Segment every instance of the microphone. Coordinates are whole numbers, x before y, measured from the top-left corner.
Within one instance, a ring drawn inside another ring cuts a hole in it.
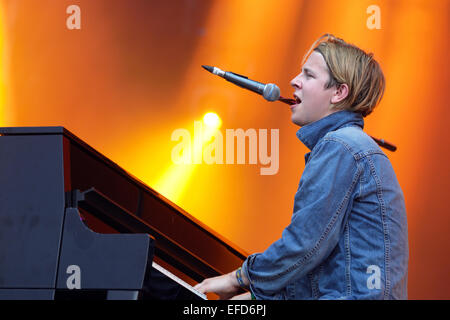
[[[265,100],[272,101],[276,101],[280,99],[280,90],[278,86],[272,83],[266,84],[261,83],[247,78],[248,77],[231,72],[225,72],[218,68],[210,66],[202,65],[203,68],[210,72],[223,78],[228,81],[233,83],[238,86],[243,88],[254,92],[263,96]]]

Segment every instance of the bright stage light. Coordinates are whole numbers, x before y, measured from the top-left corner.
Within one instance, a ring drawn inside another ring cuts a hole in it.
[[[212,112],[209,112],[204,115],[203,120],[204,124],[208,127],[212,127],[212,128],[216,129],[220,127],[222,122],[220,118],[216,113]]]
[[[215,112],[208,112],[203,117],[202,121],[194,121],[194,132],[187,132],[189,139],[188,143],[189,147],[188,153],[190,154],[188,163],[181,164],[174,163],[170,164],[168,168],[159,179],[152,184],[155,189],[164,196],[177,204],[188,188],[189,183],[193,177],[197,166],[203,164],[203,150],[210,142],[219,129],[222,124],[220,117]]]

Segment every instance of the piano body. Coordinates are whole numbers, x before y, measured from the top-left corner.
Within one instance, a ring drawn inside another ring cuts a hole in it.
[[[50,300],[69,299],[195,299],[207,299],[204,295],[193,289],[192,285],[206,278],[223,274],[240,266],[248,255],[101,154],[63,127],[9,127],[0,129],[0,299],[46,299]]]

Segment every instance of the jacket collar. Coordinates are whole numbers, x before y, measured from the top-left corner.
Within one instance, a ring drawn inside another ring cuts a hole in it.
[[[349,126],[356,125],[362,128],[364,127],[364,120],[361,114],[357,113],[351,111],[343,110],[331,114],[325,117],[314,122],[308,124],[302,127],[298,130],[296,134],[300,141],[311,150],[313,149],[320,139],[324,137],[328,132],[337,130],[337,129]]]

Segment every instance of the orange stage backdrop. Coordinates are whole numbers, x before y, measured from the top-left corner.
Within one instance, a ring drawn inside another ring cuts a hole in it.
[[[405,194],[408,215],[410,248],[409,295],[410,299],[450,299],[450,217],[449,130],[450,116],[447,95],[449,87],[449,0],[345,0],[337,1],[265,0],[173,0],[169,1],[149,0],[0,0],[0,44],[2,59],[0,65],[0,126],[64,126],[131,173],[172,200],[207,225],[249,253],[262,251],[281,235],[291,216],[294,196],[304,165],[303,155],[308,151],[295,137],[297,127],[290,122],[290,111],[285,104],[267,102],[258,96],[234,86],[202,69],[201,64],[212,65],[246,75],[255,80],[278,83],[284,96],[292,96],[289,81],[299,72],[302,56],[314,40],[324,33],[332,33],[375,54],[385,73],[388,87],[381,105],[366,120],[365,132],[392,142],[399,147],[396,153],[386,152],[391,160]],[[194,164],[175,172],[171,152],[177,142],[170,139],[174,130],[184,128],[194,135],[194,123],[210,110],[217,113],[222,121],[221,133],[228,129],[279,129],[279,171],[273,175],[260,175],[261,163],[249,164],[248,155],[245,164]],[[80,8],[80,29],[69,29],[66,21],[76,17],[66,11],[71,4]],[[366,24],[376,17],[366,8],[375,4],[379,10],[380,29],[370,29]]]

